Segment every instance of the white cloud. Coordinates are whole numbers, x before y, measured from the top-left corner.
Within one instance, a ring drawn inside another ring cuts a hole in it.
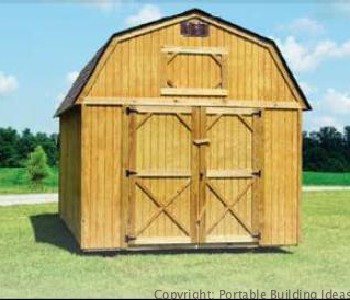
[[[336,114],[342,115],[346,114],[349,115],[350,113],[350,93],[344,93],[337,91],[333,89],[328,89],[322,100],[325,109],[327,109],[332,112]]]
[[[292,69],[297,72],[306,72],[315,70],[320,64],[320,63],[326,59],[333,58],[337,58],[350,57],[350,40],[342,44],[338,44],[332,41],[327,40],[320,42],[313,47],[309,47],[297,42],[295,36],[289,36],[283,41],[277,38],[276,41],[281,49],[283,54],[291,65]]]
[[[323,94],[316,97],[312,102],[314,110],[310,113],[306,113],[306,126],[308,130],[318,130],[320,127],[329,126],[337,127],[336,128],[341,131],[345,125],[349,125],[350,105],[350,93],[346,92],[338,91],[334,89],[327,89]]]
[[[157,6],[153,4],[145,4],[137,13],[128,17],[127,16],[126,22],[129,26],[133,26],[136,25],[153,21],[161,18],[162,14],[158,6]]]
[[[287,26],[290,31],[294,33],[298,33],[302,32],[304,35],[304,33],[313,34],[317,34],[324,33],[325,31],[324,25],[315,20],[305,17],[304,18],[300,18],[295,20],[290,24]]]
[[[19,85],[17,79],[13,76],[9,75],[5,75],[4,73],[0,71],[0,95],[5,95],[15,91],[18,87]]]
[[[79,72],[77,71],[73,71],[68,73],[67,72],[66,79],[69,84],[73,84],[78,77],[79,76]]]

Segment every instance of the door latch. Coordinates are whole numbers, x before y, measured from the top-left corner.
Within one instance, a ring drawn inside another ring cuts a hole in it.
[[[197,146],[208,145],[210,145],[210,139],[206,138],[204,139],[199,139],[193,140],[193,144]]]

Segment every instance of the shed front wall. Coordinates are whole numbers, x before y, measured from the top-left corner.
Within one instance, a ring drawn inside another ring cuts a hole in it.
[[[171,80],[178,88],[214,88],[218,81],[220,70],[214,61],[205,55],[177,55],[166,69],[162,60],[161,49],[166,46],[195,47],[224,47],[228,52],[226,57],[227,65],[225,72],[228,94],[226,98],[241,101],[272,101],[293,102],[297,101],[286,79],[282,74],[281,65],[271,53],[269,48],[230,32],[211,23],[209,37],[185,37],[180,34],[180,22],[156,30],[152,32],[141,35],[112,44],[108,47],[93,75],[92,80],[86,87],[81,96],[102,97],[172,97],[161,95],[162,82],[164,83],[164,76]],[[212,99],[225,97],[211,96]],[[186,98],[186,96],[177,96],[177,98]]]
[[[123,199],[128,192],[123,189],[123,170],[123,151],[124,143],[128,138],[123,127],[123,119],[125,115],[121,106],[82,106],[82,113],[82,194],[82,226],[81,247],[85,250],[91,250],[116,249],[126,247],[124,238],[127,231],[128,214],[127,205]],[[260,244],[264,246],[297,244],[300,239],[299,232],[300,225],[301,155],[301,111],[295,110],[264,110],[262,115],[263,125],[261,141],[259,145],[262,149],[261,167],[262,173],[262,184],[256,196],[260,202],[258,216],[259,224],[255,227],[261,234]],[[172,128],[176,123],[163,124]],[[212,210],[208,205],[208,213]],[[142,155],[138,151],[135,155]],[[256,210],[251,212],[256,215]]]
[[[81,159],[81,135],[80,126],[81,118],[80,109],[75,108],[61,116],[59,121],[60,133],[59,139],[60,147],[59,168],[60,166],[59,181],[59,215],[65,222],[68,228],[75,236],[78,242],[80,242],[81,228],[81,183],[80,179]]]

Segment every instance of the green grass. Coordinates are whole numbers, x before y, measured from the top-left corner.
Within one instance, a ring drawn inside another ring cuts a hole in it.
[[[0,168],[0,194],[14,194],[37,193],[46,193],[57,192],[58,180],[58,172],[57,168],[50,169],[50,173],[48,177],[44,180],[44,184],[42,188],[33,188],[30,183],[25,169],[21,168]]]
[[[153,297],[155,290],[160,289],[166,291],[211,290],[217,297],[220,289],[231,291],[258,289],[265,291],[275,289],[282,291],[286,289],[316,291],[323,289],[331,289],[339,291],[349,290],[350,284],[350,192],[334,192],[320,193],[304,193],[303,220],[303,242],[297,247],[285,247],[284,251],[228,253],[143,254],[105,256],[101,255],[80,255],[71,237],[58,219],[56,205],[4,207],[0,209],[0,297],[28,297],[32,298],[43,297]]]
[[[303,184],[306,185],[335,185],[346,186],[346,185],[350,186],[350,173],[337,173],[315,172],[303,172]]]

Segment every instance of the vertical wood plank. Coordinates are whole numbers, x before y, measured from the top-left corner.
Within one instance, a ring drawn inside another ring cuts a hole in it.
[[[196,223],[200,226],[199,231],[199,242],[204,243],[206,238],[206,228],[205,219],[206,221],[205,211],[203,216],[199,215],[206,206],[206,168],[207,170],[206,161],[206,151],[207,151],[206,147],[200,147],[199,153],[200,157],[199,159],[200,169],[199,198],[197,218],[201,217],[200,223]],[[203,106],[200,109],[200,134],[201,138],[206,138],[207,135],[206,130],[207,124],[206,120],[207,118],[206,114],[206,110]]]
[[[191,202],[190,213],[191,241],[194,243],[198,243],[199,239],[197,225],[196,221],[198,216],[198,211],[200,183],[199,172],[200,174],[199,157],[199,148],[192,143],[191,150],[191,183],[192,181],[191,188]],[[201,130],[200,121],[200,109],[197,107],[193,107],[192,112],[192,141],[200,138],[200,128]]]
[[[302,110],[298,110],[297,117],[297,144],[298,149],[297,152],[297,241],[299,244],[302,240],[301,232],[302,224],[301,226],[302,206]]]

